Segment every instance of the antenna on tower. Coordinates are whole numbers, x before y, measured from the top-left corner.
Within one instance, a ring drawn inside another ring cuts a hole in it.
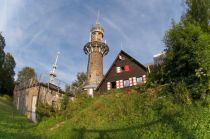
[[[98,10],[96,22],[96,24],[101,24],[99,23],[100,11],[99,10]]]
[[[53,84],[54,81],[57,75],[56,74],[56,70],[57,66],[58,58],[60,54],[60,53],[58,50],[55,62],[52,66],[52,70],[50,71],[49,78],[49,83]]]
[[[121,40],[121,50],[123,50],[123,44]]]

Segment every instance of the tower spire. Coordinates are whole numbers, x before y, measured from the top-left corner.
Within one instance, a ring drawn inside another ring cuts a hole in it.
[[[49,78],[49,83],[53,83],[57,75],[56,74],[56,70],[57,66],[58,58],[60,54],[60,53],[58,50],[55,62],[52,67],[52,70],[50,71]]]
[[[99,19],[100,15],[100,11],[98,9],[97,15],[96,24],[100,24]]]

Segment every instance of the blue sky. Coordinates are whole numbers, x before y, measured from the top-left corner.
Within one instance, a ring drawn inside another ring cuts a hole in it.
[[[104,73],[106,72],[118,53],[122,49],[142,63],[144,64],[151,63],[154,55],[164,50],[164,45],[163,41],[164,34],[170,27],[172,18],[179,22],[180,17],[185,10],[183,0],[0,0],[0,31],[6,39],[6,46],[5,51],[12,53],[16,61],[16,74],[23,66],[30,66],[34,68],[38,74],[48,73],[50,70],[53,63],[54,63],[57,51],[62,52],[58,63],[57,74],[59,79],[67,83],[72,82],[75,78],[77,72],[86,72],[87,62],[87,57],[83,51],[83,46],[89,41],[89,32],[91,25],[95,23],[98,9],[100,12],[100,22],[105,30],[105,39],[109,46],[110,50],[109,54],[104,59]]]

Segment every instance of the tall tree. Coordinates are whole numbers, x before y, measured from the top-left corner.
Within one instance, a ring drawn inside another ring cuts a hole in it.
[[[210,39],[209,28],[209,11],[210,7],[209,2],[210,0],[187,0],[188,8],[187,12],[182,18],[180,22],[176,24],[175,22],[172,23],[172,27],[166,34],[164,39],[166,47],[166,56],[165,61],[163,66],[165,75],[165,81],[170,82],[175,82],[184,81],[191,89],[193,99],[194,98],[200,98],[202,93],[206,92],[208,89],[208,85],[210,77],[210,42],[209,37]]]
[[[4,59],[4,54],[5,56],[4,50],[5,44],[5,40],[1,33],[0,34],[0,70],[1,70]]]
[[[17,82],[27,82],[31,79],[37,79],[37,77],[36,73],[34,69],[30,67],[25,67],[21,69],[22,70],[18,72],[17,78]]]
[[[1,34],[0,32],[0,86],[1,84],[1,83],[2,73],[3,75],[2,71],[2,67],[4,60],[5,52],[4,54],[5,40],[4,38]]]
[[[12,95],[14,87],[14,77],[15,73],[14,69],[16,65],[15,61],[13,57],[10,53],[6,53],[3,65],[3,75],[1,79],[2,79],[2,89],[3,93],[10,95]]]
[[[209,31],[210,12],[210,0],[187,0],[186,3],[188,8],[187,11],[186,15],[183,17],[185,18],[189,21],[195,24],[197,23],[197,24],[201,26],[201,28],[205,31]]]
[[[1,33],[0,34],[0,93],[4,92],[3,91],[2,88],[3,90],[3,83],[2,85],[3,81],[3,66],[5,54],[4,51],[5,44],[5,40]]]

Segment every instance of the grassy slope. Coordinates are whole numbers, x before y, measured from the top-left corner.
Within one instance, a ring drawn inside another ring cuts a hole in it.
[[[19,138],[23,139],[26,138],[36,138],[40,137],[38,136],[33,132],[32,127],[33,129],[35,128],[35,124],[31,123],[27,120],[25,116],[21,115],[16,111],[11,102],[10,98],[5,96],[3,97],[0,96],[0,138],[8,139]]]
[[[126,139],[133,138],[210,138],[210,109],[202,107],[198,104],[188,105],[180,105],[173,102],[173,98],[169,96],[160,95],[160,96],[150,93],[144,94],[138,94],[134,92],[130,94],[124,93],[120,92],[109,94],[110,95],[96,97],[93,99],[81,98],[79,99],[69,106],[68,111],[64,114],[64,122],[59,122],[54,126],[48,127],[47,133],[47,137],[52,138],[99,138],[113,138],[117,139],[126,138]],[[43,122],[45,123],[40,123],[38,129],[44,128],[48,121]],[[52,118],[50,122],[52,123]]]
[[[173,98],[169,96],[159,95],[154,94],[151,92],[149,93],[139,94],[135,92],[128,94],[125,92],[119,91],[103,96],[98,96],[92,99],[81,96],[75,102],[71,103],[66,112],[56,118],[51,118],[43,121],[34,127],[35,125],[27,122],[24,116],[17,116],[21,119],[13,119],[6,114],[0,122],[0,137],[5,134],[5,137],[9,137],[10,135],[19,137],[23,136],[28,137],[57,138],[75,139],[92,138],[112,138],[119,139],[123,138],[127,139],[132,138],[210,138],[210,109],[202,107],[198,104],[188,105],[180,105],[173,102]],[[12,109],[8,104],[8,108],[4,109],[3,112]],[[2,111],[0,103],[0,117]],[[12,126],[5,126],[5,122]],[[38,136],[34,133],[40,134]]]

